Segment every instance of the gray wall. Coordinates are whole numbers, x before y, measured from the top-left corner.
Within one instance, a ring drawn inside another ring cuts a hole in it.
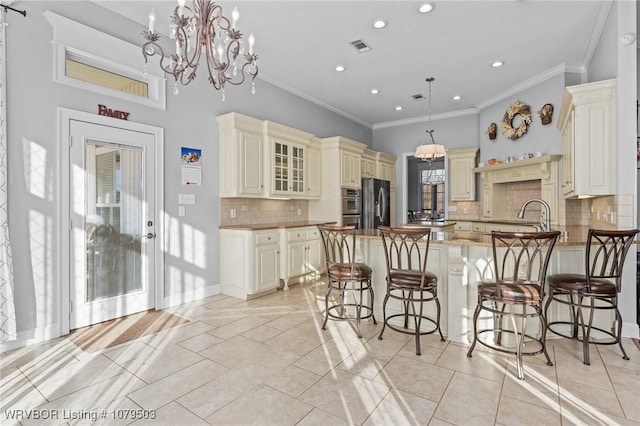
[[[415,153],[416,147],[425,141],[426,131],[429,127],[427,121],[420,123],[414,123],[401,126],[387,127],[374,129],[373,140],[373,149],[390,153],[398,158],[396,162],[396,224],[404,223],[405,219],[402,207],[402,195],[407,189],[403,187],[402,174],[403,170],[402,163],[403,153]],[[478,113],[454,118],[442,119],[433,118],[432,127],[435,131],[434,136],[436,143],[442,144],[448,149],[455,149],[479,146],[478,123]]]
[[[562,154],[561,135],[557,127],[557,116],[560,109],[560,105],[565,84],[564,74],[560,74],[535,86],[485,108],[480,111],[480,161],[486,164],[488,159],[494,158],[502,162],[508,155],[517,158],[525,153],[540,151],[544,154]],[[526,134],[515,140],[511,140],[505,137],[501,130],[501,124],[505,111],[516,101],[522,101],[530,106],[532,117],[532,122],[529,126]],[[551,103],[554,107],[552,124],[542,125],[537,111],[546,103]],[[498,125],[498,134],[496,139],[492,141],[488,138],[487,129],[492,121]]]
[[[56,107],[60,106],[82,111],[96,112],[99,102],[111,108],[130,112],[129,120],[165,128],[165,206],[167,216],[177,219],[179,231],[190,229],[203,236],[206,265],[196,265],[183,258],[166,254],[166,294],[171,295],[201,287],[219,284],[219,260],[218,131],[215,116],[234,111],[261,119],[268,119],[312,133],[320,137],[340,135],[372,145],[372,130],[262,81],[257,82],[257,95],[251,96],[248,86],[227,88],[226,102],[221,102],[220,93],[210,87],[203,71],[192,85],[182,88],[178,97],[171,94],[171,81],[167,97],[167,110],[163,111],[57,84],[52,82],[52,28],[42,14],[44,10],[50,10],[140,46],[142,27],[90,2],[50,2],[21,3],[28,12],[26,19],[16,14],[8,14],[7,41],[7,83],[9,174],[9,221],[15,270],[15,295],[18,330],[24,338],[31,338],[36,327],[41,333],[58,322],[59,289],[66,284],[57,282],[58,267],[63,260],[56,251],[57,241],[57,156],[64,152],[57,145]],[[180,187],[180,168],[179,155],[181,146],[201,148],[203,153],[203,181],[201,187]],[[188,207],[186,216],[178,218],[177,193],[192,193],[196,195],[196,205]],[[171,244],[183,245],[182,233]]]

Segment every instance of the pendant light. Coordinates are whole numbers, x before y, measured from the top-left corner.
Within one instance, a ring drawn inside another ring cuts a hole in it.
[[[436,144],[433,135],[434,131],[431,126],[431,83],[435,80],[432,76],[426,79],[429,86],[429,130],[426,130],[430,138],[431,142],[430,144],[428,138],[426,138],[424,143],[417,147],[415,154],[415,157],[422,159],[424,161],[430,162],[437,158],[442,157],[446,155],[446,151],[444,145]]]

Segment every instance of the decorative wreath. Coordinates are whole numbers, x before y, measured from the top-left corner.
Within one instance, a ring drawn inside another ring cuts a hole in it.
[[[506,111],[502,121],[502,131],[505,137],[512,140],[515,140],[526,134],[528,127],[532,122],[530,108],[528,105],[520,101],[516,101]],[[521,118],[520,124],[517,129],[513,127],[513,119],[519,114]]]

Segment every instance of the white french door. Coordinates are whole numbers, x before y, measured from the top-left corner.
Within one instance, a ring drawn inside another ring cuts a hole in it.
[[[155,152],[155,136],[150,133],[72,119],[68,124],[71,141],[69,164],[70,264],[69,268],[70,286],[69,292],[70,304],[69,328],[73,329],[154,308],[155,238],[156,220],[154,164]]]

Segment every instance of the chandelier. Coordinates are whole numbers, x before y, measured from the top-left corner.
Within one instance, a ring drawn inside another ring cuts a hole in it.
[[[415,157],[420,158],[424,161],[432,162],[435,159],[446,155],[445,146],[438,144],[436,144],[433,135],[434,131],[431,126],[431,83],[435,80],[432,76],[426,79],[429,85],[429,130],[426,131],[431,139],[431,143],[429,143],[427,138],[424,143],[418,146],[416,150]]]
[[[155,31],[155,10],[150,11],[148,30],[142,33],[146,41],[142,47],[145,63],[144,73],[146,73],[146,66],[149,57],[160,54],[160,67],[165,73],[173,75],[175,82],[173,92],[179,94],[178,82],[186,86],[196,78],[196,73],[200,64],[201,56],[204,56],[210,84],[217,90],[221,90],[223,102],[225,98],[225,84],[238,85],[244,83],[247,75],[251,77],[252,84],[251,93],[255,94],[255,79],[258,74],[256,62],[258,57],[253,51],[255,40],[252,33],[248,38],[248,53],[245,53],[243,35],[236,27],[239,16],[237,7],[233,9],[231,21],[223,15],[222,7],[210,0],[193,0],[191,6],[185,6],[186,0],[179,0],[170,19],[170,39],[175,41],[175,53],[165,56],[163,48],[157,43],[161,36]]]

